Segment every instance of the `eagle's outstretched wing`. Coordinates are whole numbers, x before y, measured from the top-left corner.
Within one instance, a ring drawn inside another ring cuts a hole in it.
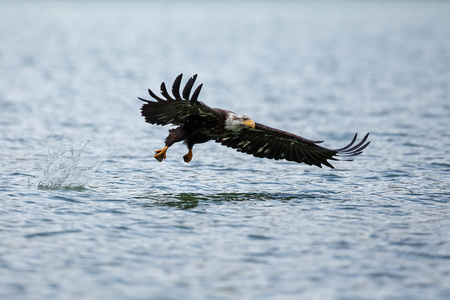
[[[158,96],[149,89],[148,91],[151,97],[155,99],[157,102],[148,100],[138,97],[142,101],[146,102],[141,109],[142,116],[145,116],[145,121],[152,124],[163,125],[171,124],[176,125],[183,125],[191,116],[211,118],[215,116],[211,108],[200,101],[197,100],[203,84],[201,84],[196,88],[191,97],[190,94],[196,79],[197,75],[191,77],[186,84],[181,94],[180,93],[180,86],[182,79],[182,73],[175,80],[172,87],[172,97],[168,92],[164,82],[161,85],[161,95],[166,99],[163,99]]]
[[[320,141],[312,141],[288,132],[273,128],[262,124],[256,123],[254,129],[250,128],[244,128],[226,137],[216,139],[216,142],[220,143],[225,146],[237,149],[237,151],[243,152],[260,158],[281,159],[322,167],[321,164],[334,168],[327,160],[340,160],[336,157],[349,157],[359,155],[368,146],[370,142],[366,142],[369,134],[365,135],[361,142],[355,145],[357,133],[351,142],[345,147],[338,149],[330,149],[317,145]]]

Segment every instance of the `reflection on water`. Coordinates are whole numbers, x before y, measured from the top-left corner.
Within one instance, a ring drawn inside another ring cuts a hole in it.
[[[319,199],[323,197],[323,195],[306,194],[292,195],[294,194],[272,193],[222,193],[212,194],[190,193],[181,193],[177,194],[165,194],[155,195],[151,194],[143,196],[133,197],[139,200],[139,204],[145,207],[162,206],[173,207],[185,210],[197,207],[199,204],[204,205],[210,203],[218,204],[224,202],[256,201],[288,201],[299,200],[297,201]]]

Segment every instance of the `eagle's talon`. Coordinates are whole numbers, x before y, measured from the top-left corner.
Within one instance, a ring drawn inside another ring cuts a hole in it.
[[[156,155],[155,153],[154,158],[160,162],[162,162],[165,158],[166,160],[166,154],[168,147],[166,146],[163,148],[155,151]]]
[[[191,149],[189,149],[188,153],[183,156],[183,158],[186,163],[188,163],[192,160],[193,154]]]

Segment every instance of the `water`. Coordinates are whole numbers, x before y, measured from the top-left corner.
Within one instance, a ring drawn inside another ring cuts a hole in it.
[[[213,2],[43,2],[2,2],[0,17],[0,125],[0,177],[0,299],[446,299],[450,298],[450,171],[450,38],[449,3],[439,1],[361,2]],[[171,82],[181,72],[187,77],[197,73],[204,86],[200,99],[213,107],[222,107],[251,116],[255,121],[296,133],[308,138],[325,140],[324,146],[335,148],[345,146],[355,132],[371,132],[371,145],[353,162],[335,162],[335,170],[254,158],[213,143],[195,146],[193,162],[183,163],[184,145],[175,145],[169,150],[167,160],[161,164],[152,158],[153,151],[162,147],[168,128],[146,125],[139,111],[141,103],[136,97],[146,97],[146,88],[157,90],[161,81]]]

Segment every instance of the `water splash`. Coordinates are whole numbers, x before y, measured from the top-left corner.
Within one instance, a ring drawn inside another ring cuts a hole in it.
[[[48,165],[44,171],[43,175],[39,181],[38,185],[38,189],[51,190],[82,190],[86,188],[96,168],[92,166],[82,166],[81,155],[86,148],[90,140],[86,140],[80,145],[74,144],[67,146],[60,146],[55,148],[49,147],[48,153],[49,151]]]

